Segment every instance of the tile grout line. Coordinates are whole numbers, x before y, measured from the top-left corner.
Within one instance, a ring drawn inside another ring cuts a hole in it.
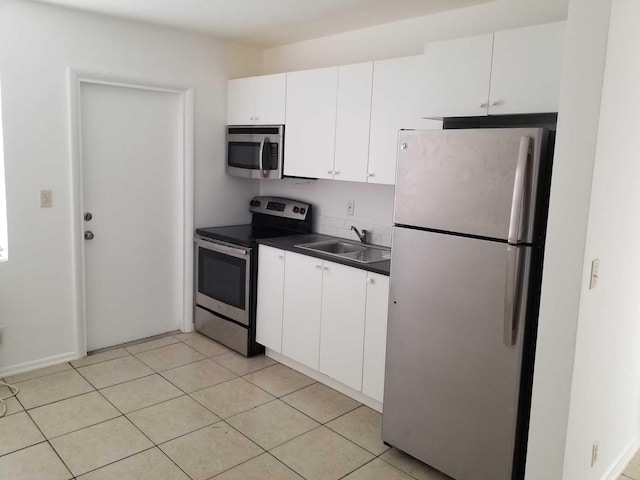
[[[40,427],[35,421],[29,412],[29,410],[25,409],[25,412],[28,416],[31,421],[36,427],[51,449],[59,459],[71,475],[72,478],[75,478],[77,476],[75,474],[60,455],[53,445],[43,432]]]
[[[359,466],[353,470],[340,477],[336,480],[341,480],[348,476],[367,465],[372,462],[378,458],[376,455],[375,457],[371,459],[363,464]]]
[[[182,468],[174,462],[171,458],[167,456],[161,448],[150,438],[134,423],[126,416],[128,415],[124,413],[115,405],[98,390],[98,393],[110,404],[128,421],[132,424],[132,426],[149,440],[153,446],[150,448],[133,454],[116,461],[110,463],[98,468],[103,468],[114,463],[144,452],[151,449],[156,448],[172,462],[181,471],[183,471],[188,478],[192,478],[182,470]],[[96,469],[91,471],[98,470]]]

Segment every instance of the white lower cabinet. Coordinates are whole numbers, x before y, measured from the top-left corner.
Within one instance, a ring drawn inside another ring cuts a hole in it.
[[[366,301],[366,324],[364,336],[364,351],[362,392],[368,396],[381,402],[383,401],[386,347],[389,287],[389,277],[369,272],[367,276]]]
[[[327,376],[377,401],[382,403],[384,378],[389,280],[386,276],[312,257],[261,245],[259,251],[258,290],[256,340],[266,347]]]
[[[313,369],[318,370],[319,362],[321,310],[322,294],[322,260],[311,257],[290,252],[286,252],[284,287],[284,302],[282,326],[282,354],[287,356]]]
[[[320,342],[320,360],[319,371],[358,391],[362,389],[362,374],[365,319],[366,287],[367,271],[325,261],[323,265],[322,308]]]
[[[284,289],[285,259],[285,251],[264,245],[260,245],[258,260],[258,283],[259,287],[257,295],[256,328],[256,341],[262,345],[278,352],[282,353],[282,336]]]

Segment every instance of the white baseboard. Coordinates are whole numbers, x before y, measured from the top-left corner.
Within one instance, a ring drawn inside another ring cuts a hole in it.
[[[267,356],[291,368],[312,378],[317,381],[326,385],[343,394],[348,396],[361,403],[381,413],[383,410],[383,404],[376,400],[335,380],[328,376],[310,368],[277,352],[267,348],[265,354]]]
[[[34,370],[82,358],[82,355],[77,352],[69,352],[62,354],[56,355],[32,361],[26,362],[8,367],[0,368],[0,377],[5,377],[28,372]]]
[[[620,476],[630,461],[637,452],[640,447],[640,436],[631,442],[627,449],[623,453],[615,464],[602,479],[606,480],[618,480]]]

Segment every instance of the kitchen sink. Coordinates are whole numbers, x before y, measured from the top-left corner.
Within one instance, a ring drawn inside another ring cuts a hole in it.
[[[314,251],[358,262],[363,263],[372,263],[387,260],[391,258],[391,253],[389,248],[358,243],[345,240],[327,240],[323,241],[296,245],[297,247]]]

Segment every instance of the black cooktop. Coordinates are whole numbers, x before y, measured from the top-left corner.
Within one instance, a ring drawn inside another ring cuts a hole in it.
[[[249,247],[255,246],[258,239],[281,237],[298,233],[290,230],[246,224],[244,225],[239,225],[204,228],[196,229],[196,234],[213,239]]]

